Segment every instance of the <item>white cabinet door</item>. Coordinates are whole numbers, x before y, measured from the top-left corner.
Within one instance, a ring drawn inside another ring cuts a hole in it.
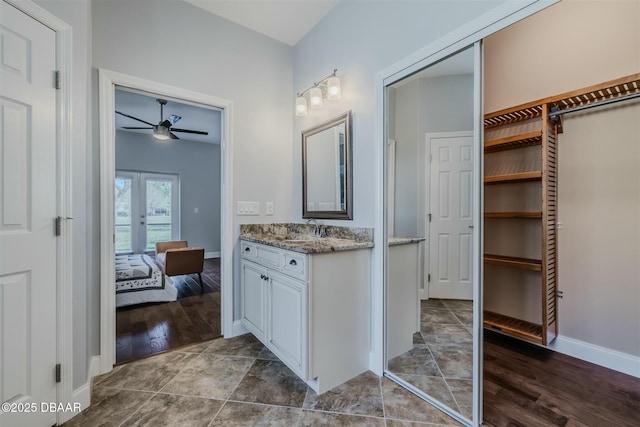
[[[264,340],[265,336],[266,316],[265,310],[266,292],[268,284],[267,281],[267,269],[249,261],[242,260],[241,265],[241,311],[242,323],[259,339]]]
[[[305,283],[291,279],[285,276],[269,271],[268,313],[268,342],[272,351],[296,373],[306,379],[306,335],[307,289]]]

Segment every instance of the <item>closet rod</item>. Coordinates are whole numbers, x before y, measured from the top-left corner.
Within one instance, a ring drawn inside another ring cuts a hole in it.
[[[593,103],[575,107],[564,110],[559,109],[559,107],[552,107],[548,115],[551,120],[556,120],[558,116],[583,110],[610,104],[628,100],[640,97],[640,93],[635,93],[611,99],[609,99]]]

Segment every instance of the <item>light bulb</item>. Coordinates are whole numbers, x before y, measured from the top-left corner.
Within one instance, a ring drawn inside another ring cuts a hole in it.
[[[308,113],[307,108],[307,101],[303,94],[303,96],[296,97],[296,116],[307,116]]]
[[[310,106],[315,109],[317,108],[321,108],[323,105],[323,101],[322,92],[320,88],[318,87],[314,87],[309,91],[310,97]]]
[[[341,98],[341,90],[340,79],[335,76],[331,76],[327,81],[327,93],[328,91],[327,99],[332,100],[337,100]]]

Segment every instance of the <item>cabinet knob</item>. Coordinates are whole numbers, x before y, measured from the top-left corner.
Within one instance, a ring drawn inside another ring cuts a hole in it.
[[[293,266],[296,266],[297,265],[297,261],[295,259],[291,259],[293,260],[290,260],[289,264]]]
[[[250,248],[248,247],[246,247],[245,250],[245,252],[250,252]]]

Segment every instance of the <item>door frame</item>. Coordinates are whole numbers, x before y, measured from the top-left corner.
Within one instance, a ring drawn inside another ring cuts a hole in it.
[[[560,0],[535,0],[513,1],[508,0],[484,14],[376,73],[375,78],[375,116],[374,147],[376,159],[375,194],[375,206],[374,243],[372,258],[372,273],[373,277],[371,302],[372,324],[372,340],[370,354],[370,369],[375,373],[382,376],[385,372],[386,354],[386,337],[385,333],[386,311],[385,307],[386,297],[388,232],[386,227],[387,217],[387,177],[386,128],[388,121],[387,112],[385,108],[388,86],[450,55],[470,46],[488,36],[545,8],[556,3]],[[474,319],[473,323],[474,339],[473,345],[475,354],[473,372],[473,426],[482,424],[482,326],[481,322],[482,296],[482,286],[474,288]],[[482,261],[474,251],[474,277],[482,277]],[[482,173],[482,152],[473,157],[477,175]],[[483,129],[482,116],[474,117],[474,133],[481,134]],[[482,235],[480,227],[474,227],[474,235],[479,242],[474,241],[474,247],[482,247]],[[482,85],[482,66],[480,72],[474,73],[474,85]],[[474,205],[482,209],[482,200],[479,194],[474,194]],[[474,63],[482,63],[480,52],[478,48],[474,54]],[[474,94],[474,105],[481,105],[481,97]],[[481,210],[474,213],[478,215],[478,223],[481,224]],[[436,401],[430,402],[440,409],[444,409]],[[459,421],[468,422],[456,416]]]
[[[100,274],[100,373],[106,373],[112,370],[115,362],[115,315],[116,311],[115,298],[115,277],[114,214],[115,144],[115,91],[117,86],[137,90],[186,101],[221,110],[221,138],[221,297],[221,317],[222,333],[224,337],[234,336],[233,321],[233,239],[236,226],[233,214],[233,138],[232,132],[233,116],[233,102],[229,100],[101,68],[98,70],[99,84],[100,162],[100,247],[101,251]]]
[[[53,14],[29,0],[2,0],[54,31],[56,35],[56,67],[60,74],[60,89],[56,91],[56,129],[57,206],[56,210],[59,216],[66,218],[73,218],[72,189],[72,172],[73,168],[71,143],[72,139],[71,97],[72,75],[72,28]],[[72,285],[73,260],[72,253],[73,229],[71,221],[64,221],[56,246],[57,258],[56,287],[57,297],[56,308],[57,312],[56,331],[56,358],[61,367],[61,380],[57,387],[57,403],[66,405],[73,403],[73,352]],[[57,414],[57,423],[61,424],[70,419],[74,413],[60,410]]]
[[[424,227],[426,239],[422,256],[423,273],[421,277],[423,287],[420,291],[420,299],[428,299],[430,282],[427,280],[431,270],[430,259],[431,254],[430,252],[431,234],[430,223],[428,216],[431,210],[430,200],[431,192],[431,176],[432,162],[430,158],[431,148],[431,140],[435,138],[448,138],[469,137],[473,138],[475,132],[471,131],[453,131],[451,132],[427,132],[425,135],[425,141],[424,160],[426,165],[425,169],[424,184],[424,196],[425,204]]]

